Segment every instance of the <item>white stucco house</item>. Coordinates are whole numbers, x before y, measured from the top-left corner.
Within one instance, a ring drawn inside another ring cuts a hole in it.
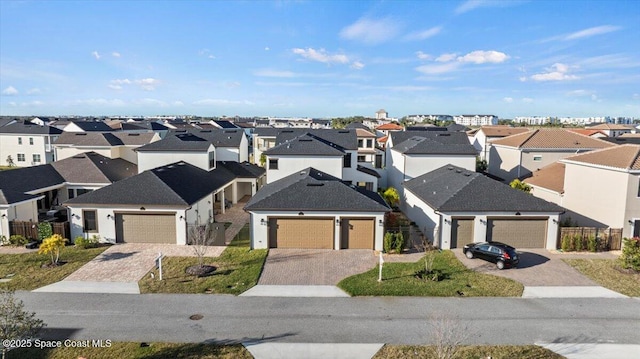
[[[36,166],[53,162],[56,158],[52,145],[62,133],[62,131],[53,127],[25,122],[14,121],[10,123],[0,127],[0,165],[9,165],[9,157],[12,161],[12,165],[22,167]]]

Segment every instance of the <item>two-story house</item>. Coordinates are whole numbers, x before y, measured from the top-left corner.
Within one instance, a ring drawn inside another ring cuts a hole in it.
[[[635,128],[619,124],[614,124],[605,123],[592,126],[588,127],[587,129],[592,130],[598,130],[605,134],[609,137],[617,137],[622,135],[627,134],[635,133]]]
[[[499,126],[481,126],[481,127],[467,132],[470,141],[480,154],[480,158],[489,162],[489,149],[492,141],[498,139],[517,134],[528,132],[528,128],[521,127]]]
[[[566,208],[569,217],[580,226],[623,228],[623,237],[640,236],[640,145],[625,144],[592,151],[568,157],[534,172],[533,176],[524,180],[531,186],[533,195],[558,204]]]
[[[156,133],[152,132],[83,132],[63,132],[53,145],[57,159],[60,160],[78,155],[85,152],[95,152],[112,159],[118,158],[122,158],[130,162],[137,164],[137,154],[134,149],[160,140],[160,136]]]
[[[21,167],[35,166],[48,163],[55,161],[55,154],[52,145],[63,132],[56,128],[48,126],[42,126],[28,122],[21,122],[16,121],[0,127],[0,160],[3,165],[13,165]]]

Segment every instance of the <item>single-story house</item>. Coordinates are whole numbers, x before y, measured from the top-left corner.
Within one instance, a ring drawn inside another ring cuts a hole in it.
[[[556,249],[559,218],[564,209],[557,205],[543,200],[477,173],[464,168],[452,165],[447,165],[403,183],[404,185],[404,196],[403,200],[406,204],[405,214],[413,221],[434,244],[443,249],[457,248],[472,242],[496,241],[506,243],[518,248],[539,248]]]
[[[384,214],[391,210],[379,194],[344,182],[339,178],[309,167],[264,186],[247,204],[244,209],[250,213],[251,241],[251,248],[307,248],[330,249],[363,249],[382,250],[384,230]]]

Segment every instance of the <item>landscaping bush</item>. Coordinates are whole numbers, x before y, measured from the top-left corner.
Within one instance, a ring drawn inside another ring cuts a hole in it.
[[[74,242],[75,246],[82,249],[95,248],[98,246],[100,236],[94,235],[90,238],[84,238],[83,236],[79,236],[75,238]]]
[[[622,255],[620,257],[620,267],[627,269],[632,269],[636,271],[640,271],[640,237],[635,237],[633,238],[624,238],[623,241]]]
[[[59,264],[59,260],[60,250],[66,246],[67,239],[58,234],[53,234],[51,237],[45,238],[38,252],[40,254],[46,254],[50,255],[51,259],[50,266],[56,266]]]
[[[29,240],[23,236],[21,235],[12,235],[11,237],[10,235],[9,241],[11,245],[20,246],[22,246],[30,242],[29,241]]]
[[[571,236],[567,235],[563,237],[561,243],[561,248],[563,252],[568,252],[573,250],[573,240]]]
[[[588,251],[592,252],[596,252],[598,248],[598,239],[594,236],[589,236],[587,240],[587,247]]]
[[[383,249],[385,253],[390,253],[393,247],[394,237],[395,237],[393,233],[389,232],[386,232],[383,241]]]
[[[7,245],[11,244],[9,240],[3,235],[4,236],[0,236],[0,245]]]
[[[573,239],[573,246],[575,251],[582,251],[583,249],[583,241],[582,236],[578,235],[575,235]]]
[[[389,253],[394,252],[400,254],[403,250],[406,244],[405,238],[402,232],[395,233],[387,232],[384,237],[383,242],[383,249],[385,253]]]
[[[46,222],[41,222],[43,223],[38,223],[37,228],[38,237],[38,241],[41,242],[46,238],[48,238],[52,236],[53,235],[53,231],[52,226],[50,223]]]
[[[399,233],[396,233],[394,237],[395,237],[394,248],[396,253],[401,254],[405,246],[406,241],[402,232],[397,232]]]

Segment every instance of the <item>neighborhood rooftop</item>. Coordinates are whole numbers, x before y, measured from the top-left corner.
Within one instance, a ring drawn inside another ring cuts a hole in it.
[[[626,144],[580,154],[566,158],[565,161],[578,162],[609,167],[635,171],[640,170],[640,145]]]
[[[564,193],[565,171],[565,164],[560,162],[555,162],[532,173],[532,176],[524,180],[527,184],[551,190],[558,193]]]
[[[525,149],[551,148],[556,149],[564,148],[569,149],[596,149],[610,147],[615,145],[605,141],[562,129],[537,129],[491,141],[492,144]]]

